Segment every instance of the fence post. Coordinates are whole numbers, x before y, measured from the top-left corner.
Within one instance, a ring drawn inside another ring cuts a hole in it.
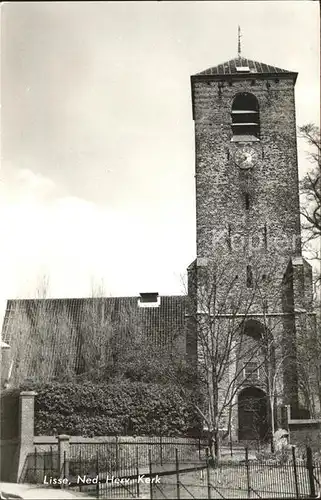
[[[70,445],[70,436],[62,434],[58,436],[58,461],[59,473],[61,474],[63,470],[64,478],[68,478],[69,474],[69,467]]]
[[[150,447],[148,451],[149,461],[149,467],[150,485],[150,499],[153,500],[153,493],[152,476],[152,462],[151,455],[151,451]]]
[[[43,478],[45,478],[46,474],[46,453],[44,453],[43,456]]]
[[[210,474],[209,457],[209,451],[207,447],[206,450],[206,458],[207,476],[207,481],[208,495],[208,499],[210,500],[211,498],[211,491]]]
[[[199,460],[201,460],[201,437],[199,434],[198,441],[198,448]]]
[[[299,499],[298,479],[297,472],[296,458],[295,451],[295,446],[292,446],[292,451],[293,469],[295,482],[296,498]]]
[[[82,451],[80,447],[79,458],[79,474],[82,478],[83,473],[82,475]],[[79,490],[81,493],[82,489],[82,483],[80,480],[79,486]]]
[[[315,498],[317,497],[315,489],[314,477],[313,470],[313,466],[312,451],[310,446],[307,446],[307,465],[309,481],[310,489],[310,493],[309,497],[311,498]]]
[[[175,448],[175,455],[176,469],[176,473],[177,491],[177,499],[180,500],[180,485],[179,468],[178,454],[178,450],[179,449]]]
[[[37,468],[37,449],[35,446],[34,461],[34,481],[36,484],[38,479]]]
[[[99,451],[97,448],[96,457],[96,472],[98,480],[97,482],[96,489],[96,495],[98,499],[99,497],[99,465]]]
[[[63,477],[64,479],[67,478],[67,455],[65,450],[63,453],[64,458],[63,459],[63,472],[64,470]],[[63,486],[64,487],[65,487],[64,483]]]
[[[248,498],[250,498],[251,494],[250,477],[249,463],[248,452],[248,447],[246,447],[245,450],[245,456],[246,468],[247,480],[247,484]]]
[[[162,435],[160,435],[160,464],[162,467],[163,463],[163,450]]]
[[[137,490],[137,497],[139,498],[140,493],[139,482],[139,458],[138,449],[138,445],[136,445],[136,470],[137,480],[136,484]]]
[[[118,472],[119,468],[119,448],[118,441],[118,437],[116,434],[116,441],[115,439],[116,449],[116,455],[115,459],[116,463],[116,472]]]

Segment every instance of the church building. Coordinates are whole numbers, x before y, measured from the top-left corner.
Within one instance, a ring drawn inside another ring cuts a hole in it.
[[[214,330],[209,333],[215,343],[219,342],[219,336],[228,336],[235,342],[232,324],[237,320],[242,335],[248,340],[248,353],[258,352],[255,356],[238,355],[244,371],[234,369],[234,376],[238,377],[234,404],[234,428],[239,439],[254,438],[257,432],[263,439],[274,418],[276,425],[282,424],[281,407],[290,404],[293,416],[299,413],[298,381],[296,349],[298,338],[304,339],[307,315],[312,305],[312,269],[301,253],[301,240],[295,102],[295,85],[298,73],[244,58],[240,54],[236,58],[205,70],[191,77],[193,117],[195,125],[195,149],[196,218],[197,258],[189,268],[189,295],[194,294],[194,316],[198,313],[198,319],[192,323],[190,338],[192,344],[201,321],[202,316],[211,316],[210,327]],[[208,298],[216,293],[214,311],[208,312]],[[194,351],[200,359],[199,347],[194,341]],[[254,430],[255,420],[260,422],[258,429]],[[213,276],[213,262],[215,271],[215,283]]]
[[[109,311],[112,321],[116,321],[122,307],[136,308],[146,331],[156,342],[164,342],[175,333],[184,338],[182,349],[188,360],[197,367],[204,366],[204,357],[200,344],[200,330],[209,318],[213,326],[212,340],[223,339],[218,360],[238,343],[238,338],[246,339],[235,348],[236,353],[226,373],[226,392],[236,372],[235,391],[231,400],[233,437],[240,440],[255,438],[255,432],[264,440],[273,418],[276,426],[282,423],[281,408],[290,404],[293,416],[299,412],[299,398],[296,343],[305,334],[306,316],[312,305],[312,268],[301,255],[301,241],[295,103],[296,72],[247,59],[239,53],[238,57],[195,74],[191,78],[192,111],[195,128],[196,232],[197,256],[188,269],[188,296],[160,296],[156,293],[142,293],[138,297],[101,298]],[[50,319],[48,328],[63,307],[75,332],[80,329],[84,308],[99,299],[74,299],[8,300],[3,329],[3,340],[11,346],[18,330],[18,315],[24,310],[25,325],[31,324],[37,310],[44,307]],[[212,302],[208,310],[204,304],[204,297]],[[244,345],[251,346],[245,355]],[[258,420],[262,423],[255,430],[255,424]],[[231,343],[224,344],[230,334]],[[228,418],[226,410],[221,418]]]

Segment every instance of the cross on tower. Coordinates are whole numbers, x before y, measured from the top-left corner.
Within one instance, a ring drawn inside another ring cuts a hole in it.
[[[238,26],[238,57],[241,58],[241,31],[240,26]]]

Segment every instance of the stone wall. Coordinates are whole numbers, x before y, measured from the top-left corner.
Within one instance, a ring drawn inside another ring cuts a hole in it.
[[[321,420],[312,420],[310,421],[305,421],[294,423],[290,423],[289,426],[290,443],[296,445],[297,447],[305,449],[306,446],[310,446],[312,451],[321,453]]]
[[[287,429],[289,433],[290,444],[295,445],[300,449],[304,450],[307,446],[311,447],[312,451],[316,452],[321,453],[321,419],[296,418],[292,418],[291,410],[289,405],[284,408],[283,415],[283,427]]]

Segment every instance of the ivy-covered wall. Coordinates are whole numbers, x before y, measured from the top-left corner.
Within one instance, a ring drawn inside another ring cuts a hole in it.
[[[56,435],[64,433],[70,435],[79,435],[88,437],[114,435],[165,435],[169,436],[195,434],[199,431],[199,422],[194,409],[190,403],[180,396],[175,388],[149,383],[125,381],[112,384],[84,382],[80,384],[70,383],[30,384],[23,389],[31,389],[37,392],[35,404],[35,435]]]

